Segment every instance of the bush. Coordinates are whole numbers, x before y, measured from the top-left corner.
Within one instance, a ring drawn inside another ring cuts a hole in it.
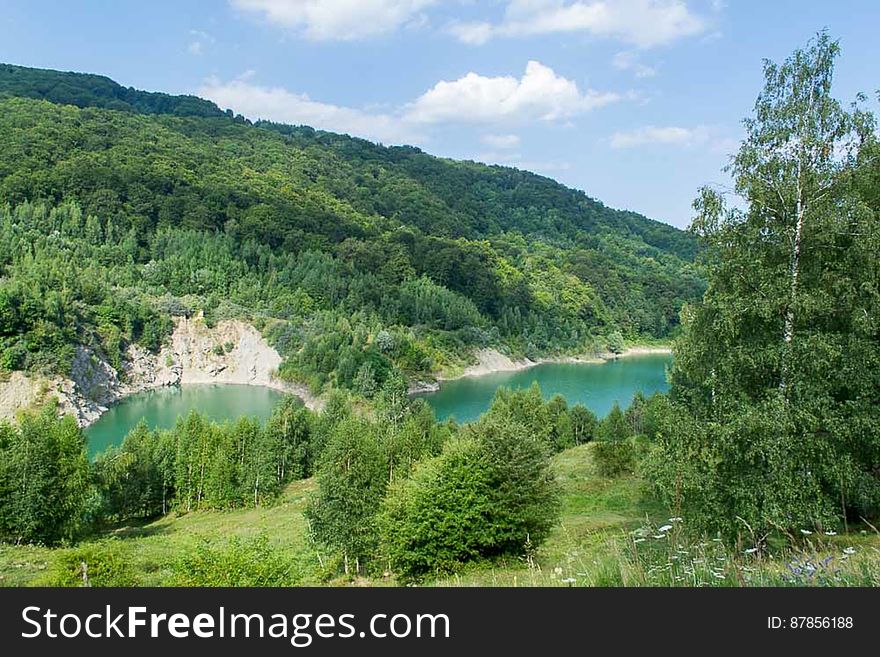
[[[634,472],[636,464],[636,447],[630,439],[621,441],[594,441],[593,456],[599,475],[605,477],[614,477]]]
[[[261,534],[254,538],[245,539],[234,537],[225,542],[219,543],[202,538],[191,550],[186,551],[170,565],[172,573],[169,584],[173,586],[246,587],[271,586],[296,586],[303,579],[300,564],[281,550],[271,545],[266,535]]]
[[[484,420],[444,446],[441,455],[421,463],[410,478],[393,486],[386,499],[380,521],[382,545],[391,568],[405,581],[418,579],[428,574],[453,571],[467,561],[523,552],[527,543],[535,547],[545,539],[558,514],[558,493],[544,446],[520,425]]]
[[[119,541],[112,540],[103,542],[83,544],[75,548],[60,550],[54,552],[45,575],[36,582],[40,586],[63,587],[91,586],[100,587],[129,587],[138,585],[137,577],[131,561],[129,549]]]

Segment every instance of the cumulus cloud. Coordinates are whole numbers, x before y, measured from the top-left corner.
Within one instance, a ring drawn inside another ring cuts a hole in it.
[[[638,53],[631,51],[623,51],[615,54],[612,60],[612,66],[618,70],[631,72],[637,78],[644,78],[653,77],[657,73],[656,68],[646,65],[640,61]]]
[[[260,15],[269,22],[283,27],[300,31],[308,38],[318,41],[333,40],[355,40],[373,37],[390,32],[409,24],[419,24],[424,21],[422,10],[434,4],[438,0],[230,0],[232,6],[242,11]]]
[[[709,138],[709,130],[702,125],[695,128],[687,128],[675,126],[645,126],[629,131],[616,132],[612,135],[610,141],[612,148],[623,149],[655,144],[672,145],[692,145],[706,143]]]
[[[453,23],[447,30],[465,44],[480,45],[497,36],[521,36],[562,33],[584,33],[599,37],[614,38],[643,49],[666,44],[684,37],[700,34],[706,31],[710,21],[690,10],[685,0],[584,0],[572,2],[568,0],[509,0],[502,21],[496,24],[477,22]]]
[[[308,125],[315,128],[363,137],[377,142],[390,143],[419,142],[420,134],[396,117],[385,113],[372,113],[362,110],[312,100],[307,94],[298,94],[279,87],[266,87],[250,82],[251,75],[224,82],[216,78],[209,78],[199,90],[199,95],[213,101],[223,108],[230,108],[252,119],[262,119],[298,125]]]
[[[491,151],[510,153],[520,145],[520,136],[507,131],[514,125],[554,122],[566,124],[576,116],[625,97],[613,92],[580,91],[576,84],[536,61],[530,61],[522,77],[509,76],[489,77],[472,72],[456,80],[439,82],[412,102],[395,106],[347,107],[312,99],[308,95],[283,88],[262,85],[254,80],[254,71],[249,71],[234,79],[225,81],[215,77],[208,78],[198,91],[199,95],[253,119],[262,119],[293,124],[302,124],[329,131],[345,133],[384,143],[423,143],[429,138],[434,127],[441,125],[462,125],[497,126],[497,132],[489,128],[480,139]]]
[[[481,142],[493,149],[500,150],[506,150],[516,148],[520,145],[521,141],[520,136],[513,134],[486,134],[481,137]]]
[[[192,39],[187,47],[187,51],[194,56],[201,56],[203,53],[206,46],[215,42],[215,40],[212,36],[201,30],[190,30],[190,35]]]
[[[522,78],[511,76],[487,77],[472,72],[454,81],[441,81],[407,107],[406,116],[408,120],[418,123],[465,122],[474,123],[551,121],[568,118],[621,99],[620,95],[608,92],[602,93],[591,90],[582,93],[574,82],[556,74],[552,69],[536,61],[529,61]]]

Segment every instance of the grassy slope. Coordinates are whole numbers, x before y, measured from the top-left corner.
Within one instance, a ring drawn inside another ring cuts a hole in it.
[[[663,584],[677,547],[672,540],[658,551],[656,547],[641,565],[631,562],[632,546],[626,539],[627,533],[650,521],[654,526],[666,522],[669,514],[642,494],[640,480],[635,477],[604,479],[595,474],[590,445],[570,449],[555,457],[555,466],[564,491],[562,518],[545,545],[537,551],[531,563],[524,559],[471,566],[455,576],[437,579],[436,585],[469,586],[561,586],[573,578],[578,585]],[[276,507],[222,512],[196,512],[178,516],[173,514],[140,527],[127,527],[107,533],[127,543],[142,585],[161,585],[169,573],[165,564],[201,537],[219,541],[234,536],[252,536],[264,531],[276,545],[288,551],[294,559],[310,564],[312,575],[302,584],[320,584],[318,557],[307,541],[303,510],[314,485],[313,479],[291,484]],[[880,585],[880,535],[872,531],[859,532],[843,537],[823,538],[807,556],[834,554],[849,583]],[[19,586],[32,584],[41,576],[53,551],[40,547],[0,545],[0,586]],[[737,585],[755,563],[740,562],[735,569],[724,565],[725,577],[701,582]],[[755,579],[753,583],[776,584],[790,557],[764,563],[763,576]],[[710,560],[734,562],[729,553],[722,554],[710,542],[707,548],[687,546],[692,551],[691,562],[710,553]],[[838,560],[844,546],[856,546],[856,555],[842,562]],[[358,583],[380,585],[393,583],[383,579]],[[650,573],[655,565],[660,576]]]

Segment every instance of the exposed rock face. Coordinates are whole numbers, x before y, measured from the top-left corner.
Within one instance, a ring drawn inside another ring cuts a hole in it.
[[[409,384],[407,392],[411,395],[415,394],[437,392],[440,388],[440,384],[436,381],[428,381],[418,380]]]
[[[69,378],[43,379],[14,371],[7,381],[0,382],[0,417],[13,418],[19,410],[39,405],[53,395],[57,398],[63,412],[74,415],[81,426],[87,426],[97,420],[110,404],[130,394],[165,386],[206,383],[260,385],[287,391],[300,396],[311,409],[321,408],[321,400],[314,398],[305,387],[283,382],[274,377],[282,358],[252,325],[236,320],[226,320],[209,329],[201,317],[176,319],[171,340],[155,355],[137,345],[131,345],[126,352],[122,368],[119,372],[88,347],[77,348]]]

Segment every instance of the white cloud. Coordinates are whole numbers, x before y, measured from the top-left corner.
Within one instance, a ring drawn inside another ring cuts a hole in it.
[[[493,25],[487,22],[454,22],[448,26],[448,32],[454,36],[463,43],[470,45],[482,45],[491,39],[493,35]]]
[[[621,99],[616,93],[601,93],[591,90],[581,93],[575,82],[558,75],[550,68],[536,61],[529,61],[522,79],[511,76],[487,77],[471,72],[457,80],[439,82],[409,106],[406,115],[409,120],[419,123],[465,122],[474,123],[553,121],[571,117]]]
[[[623,51],[615,54],[612,60],[613,67],[619,70],[632,72],[636,78],[642,78],[653,77],[657,72],[656,68],[646,65],[639,60],[638,52],[630,51]]]
[[[580,91],[576,84],[536,61],[530,61],[521,79],[513,76],[487,77],[472,72],[454,81],[441,81],[412,102],[396,105],[375,105],[359,108],[342,106],[313,99],[306,94],[282,88],[261,85],[254,80],[255,71],[248,71],[232,80],[224,81],[215,77],[208,78],[196,93],[253,120],[262,119],[349,134],[384,143],[425,143],[439,125],[479,125],[497,127],[497,132],[490,127],[479,139],[493,152],[504,152],[509,159],[521,142],[520,137],[508,131],[514,125],[548,122],[569,126],[572,118],[597,107],[626,98],[613,92]]]
[[[426,18],[420,12],[439,0],[230,0],[231,5],[242,11],[260,14],[265,20],[280,26],[300,31],[312,40],[354,40],[372,37],[387,33],[410,24],[422,24]]]
[[[520,136],[513,134],[486,134],[481,137],[481,142],[493,149],[502,150],[506,150],[516,148],[520,145],[521,141]]]
[[[670,43],[681,38],[704,33],[709,25],[709,20],[692,12],[688,7],[686,0],[584,0],[571,2],[567,0],[509,0],[503,19],[498,25],[480,22],[451,24],[449,31],[464,43],[479,45],[497,36],[522,36],[574,32],[586,33],[594,36],[617,39],[641,48],[647,48]]]
[[[612,135],[610,141],[612,148],[623,149],[655,144],[668,145],[682,145],[686,146],[704,143],[709,139],[708,131],[703,125],[695,128],[687,128],[675,126],[658,127],[654,126],[645,126],[629,131],[616,132]]]
[[[203,54],[205,46],[209,44],[213,44],[215,40],[212,36],[201,30],[190,30],[190,35],[194,38],[187,47],[187,51],[194,56],[200,56]]]
[[[503,152],[485,152],[477,154],[474,158],[475,161],[503,166],[512,167],[541,174],[550,176],[556,173],[567,171],[571,169],[571,164],[564,161],[548,161],[524,159],[521,154],[517,153]]]
[[[419,134],[396,117],[385,113],[370,113],[359,109],[334,105],[313,100],[306,94],[298,94],[279,87],[272,88],[253,84],[246,79],[240,78],[226,82],[210,77],[199,90],[199,95],[213,101],[223,108],[229,108],[252,119],[262,119],[298,125],[306,125],[320,129],[363,137],[377,142],[392,143],[416,142],[420,140]]]

